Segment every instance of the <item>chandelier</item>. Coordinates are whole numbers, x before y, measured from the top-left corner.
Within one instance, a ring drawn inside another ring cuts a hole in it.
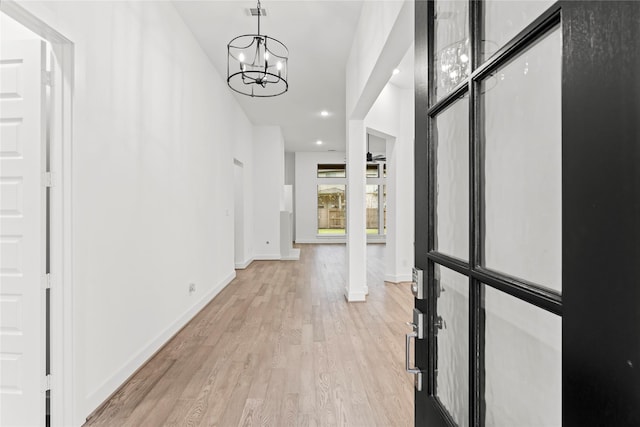
[[[266,16],[266,11],[262,8],[258,0],[257,9],[252,10],[252,15],[257,15],[258,23],[257,34],[247,34],[236,37],[228,43],[227,80],[229,87],[233,90],[241,94],[253,97],[271,97],[280,95],[288,91],[287,73],[288,67],[288,49],[283,43],[269,36],[260,34],[260,16]]]

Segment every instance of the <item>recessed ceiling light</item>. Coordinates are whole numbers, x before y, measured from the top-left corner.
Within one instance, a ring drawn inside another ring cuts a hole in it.
[[[321,116],[326,117],[329,115],[328,111],[324,110],[322,111],[321,112]]]
[[[400,73],[400,70],[397,68],[395,68],[392,73],[394,74],[392,75],[396,75]]]
[[[317,145],[321,145],[324,143],[320,140],[317,140],[316,143]]]

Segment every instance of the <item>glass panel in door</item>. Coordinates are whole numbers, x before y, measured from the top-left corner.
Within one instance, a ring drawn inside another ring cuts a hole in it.
[[[469,426],[468,410],[469,324],[469,279],[465,276],[442,266],[435,265],[435,283],[437,299],[436,337],[437,355],[436,382],[436,395],[458,426]]]
[[[562,139],[561,116],[561,29],[556,28],[540,40],[481,83],[481,101],[483,109],[484,149],[484,265],[488,268],[561,292],[562,255],[561,228],[561,184]]]
[[[482,60],[489,57],[502,47],[549,7],[554,3],[554,0],[521,0],[515,1],[493,0],[486,0],[482,3],[483,17],[484,21],[481,51]]]
[[[486,411],[485,423],[486,427],[499,426],[558,426],[562,425],[561,414],[561,331],[562,321],[560,317],[490,287],[484,285],[485,333],[485,389]]]
[[[436,100],[440,100],[467,78],[470,72],[470,51],[468,19],[469,6],[467,1],[442,1],[435,1],[435,29],[434,33],[435,55],[434,61],[435,67],[435,85]]]
[[[435,121],[433,140],[437,147],[436,154],[436,229],[435,250],[467,261],[469,254],[468,238],[469,216],[469,138],[468,113],[469,113],[468,96],[465,95],[439,114]]]

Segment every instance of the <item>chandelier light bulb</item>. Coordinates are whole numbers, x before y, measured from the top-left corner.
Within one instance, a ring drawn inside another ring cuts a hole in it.
[[[239,62],[244,62],[245,58],[244,52],[243,54],[241,51],[238,57]]]
[[[460,57],[461,62],[464,63],[468,62],[469,58],[467,54],[463,53]]]
[[[276,65],[277,70],[280,71],[282,70],[282,62],[278,61]]]

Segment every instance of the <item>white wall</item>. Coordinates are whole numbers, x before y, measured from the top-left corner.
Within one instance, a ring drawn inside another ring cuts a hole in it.
[[[389,0],[385,1],[364,1],[358,25],[352,45],[346,68],[346,104],[347,118],[359,119],[365,116],[391,75],[391,70],[399,64],[407,49],[413,40],[413,14],[414,6],[412,0]]]
[[[348,203],[351,213],[347,217],[348,228],[354,231],[347,236],[347,287],[345,291],[349,301],[362,301],[368,292],[365,281],[366,273],[366,234],[360,232],[365,226],[364,208],[365,182],[358,177],[361,170],[364,175],[365,139],[364,119],[387,83],[394,67],[399,64],[413,40],[413,0],[398,1],[364,2],[346,68],[346,111],[347,129],[346,148],[348,167],[353,172],[348,179]]]
[[[373,132],[380,132],[389,138],[387,157],[387,230],[385,258],[385,280],[392,282],[410,281],[414,255],[414,166],[413,162],[414,146],[414,95],[412,90],[401,89],[391,84],[387,84],[376,100],[364,121],[366,128]]]
[[[240,162],[234,159],[234,237],[234,251],[235,269],[241,269],[245,268],[250,264],[251,260],[250,252],[246,247],[248,242],[246,241],[245,234],[247,228],[247,213],[245,209],[246,198],[245,193],[246,180],[245,175],[250,174],[250,171],[244,171],[244,165]]]
[[[42,38],[16,21],[4,13],[0,12],[0,40],[25,40],[40,39]]]
[[[285,152],[285,185],[295,185],[295,152]]]
[[[253,217],[254,229],[254,259],[280,259],[280,212],[284,207],[284,201],[283,197],[284,187],[284,141],[280,126],[255,126],[254,131],[254,164],[253,169],[254,213]]]
[[[295,180],[296,184],[294,190],[295,198],[295,243],[345,243],[345,237],[317,237],[318,214],[317,205],[317,184],[346,184],[346,178],[317,178],[317,164],[322,163],[345,163],[345,152],[295,152]]]
[[[400,128],[400,122],[401,90],[392,84],[387,84],[380,93],[372,107],[369,111],[365,118],[365,123],[368,127],[373,128],[377,131],[394,136],[398,135]]]
[[[233,155],[250,165],[252,127],[224,83],[169,2],[25,2],[20,4],[72,41],[75,48],[75,77],[73,131],[73,255],[75,348],[75,425],[80,423],[199,309],[234,277],[233,242]],[[197,284],[196,294],[188,295],[189,282]]]
[[[347,111],[348,115],[352,112],[361,97],[383,51],[388,38],[393,29],[394,24],[403,6],[404,1],[376,1],[372,2],[364,2],[362,8],[358,25],[351,48],[351,52],[347,63],[346,72],[347,79],[346,84]]]
[[[248,266],[251,262],[253,258],[254,239],[253,206],[254,202],[253,191],[253,167],[254,163],[253,146],[253,129],[242,122],[247,120],[243,113],[242,115],[235,115],[235,122],[231,124],[232,128],[237,129],[238,134],[236,138],[243,142],[234,145],[234,161],[242,164],[242,192],[243,218],[241,219],[243,230],[242,229],[243,237],[242,250],[239,254],[241,261],[241,266]],[[233,166],[237,168],[240,166]]]
[[[293,228],[291,237],[294,242],[296,240],[295,227],[296,216],[295,207],[295,188],[296,184],[295,179],[295,152],[285,152],[285,185],[291,185],[292,191],[292,201],[293,205],[292,226]]]

